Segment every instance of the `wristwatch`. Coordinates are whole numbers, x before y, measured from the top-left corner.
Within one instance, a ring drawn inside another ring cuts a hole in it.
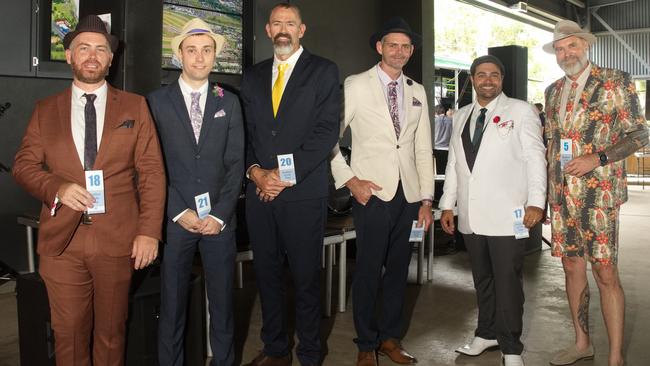
[[[600,166],[604,166],[607,165],[608,161],[608,158],[605,152],[603,151],[601,152],[599,152],[599,160]]]

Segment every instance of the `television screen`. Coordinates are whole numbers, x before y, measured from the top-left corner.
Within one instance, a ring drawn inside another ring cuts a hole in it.
[[[224,47],[217,57],[213,71],[222,73],[241,74],[243,67],[243,49],[242,0],[165,0],[163,7],[162,56],[162,67],[168,69],[180,69],[181,65],[171,49],[171,39],[179,34],[184,24],[191,19],[196,17],[200,18],[210,25],[215,33],[223,35],[226,39]]]
[[[52,0],[51,15],[50,57],[50,60],[55,61],[65,61],[65,55],[63,43],[64,36],[71,30],[76,28],[79,18],[79,0]]]

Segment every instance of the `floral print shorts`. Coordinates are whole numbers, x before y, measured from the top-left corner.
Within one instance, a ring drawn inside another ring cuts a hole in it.
[[[551,205],[552,256],[559,257],[569,257],[580,256],[594,264],[617,265],[619,214],[619,207],[590,207],[584,204],[583,200],[573,198],[567,194],[561,205]]]

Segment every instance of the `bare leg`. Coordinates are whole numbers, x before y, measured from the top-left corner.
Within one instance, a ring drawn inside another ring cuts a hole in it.
[[[577,351],[584,351],[590,346],[589,325],[589,307],[590,295],[586,272],[586,261],[580,257],[563,257],[562,261],[565,273],[566,285],[566,290],[571,316],[574,324],[575,334],[575,343]]]
[[[600,292],[602,311],[609,338],[609,366],[618,366],[623,365],[624,360],[622,350],[623,346],[625,301],[623,289],[621,285],[616,265],[601,265],[597,264],[592,266],[592,271]]]

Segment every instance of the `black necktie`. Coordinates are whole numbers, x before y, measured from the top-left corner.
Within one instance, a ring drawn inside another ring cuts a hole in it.
[[[96,111],[93,103],[96,98],[96,94],[83,94],[87,101],[86,101],[84,114],[85,122],[84,160],[84,170],[92,170],[97,154],[97,130]]]
[[[477,119],[476,122],[475,128],[472,140],[472,144],[475,149],[477,149],[480,145],[484,129],[486,113],[487,109],[485,108],[481,108],[480,110],[480,114]]]

